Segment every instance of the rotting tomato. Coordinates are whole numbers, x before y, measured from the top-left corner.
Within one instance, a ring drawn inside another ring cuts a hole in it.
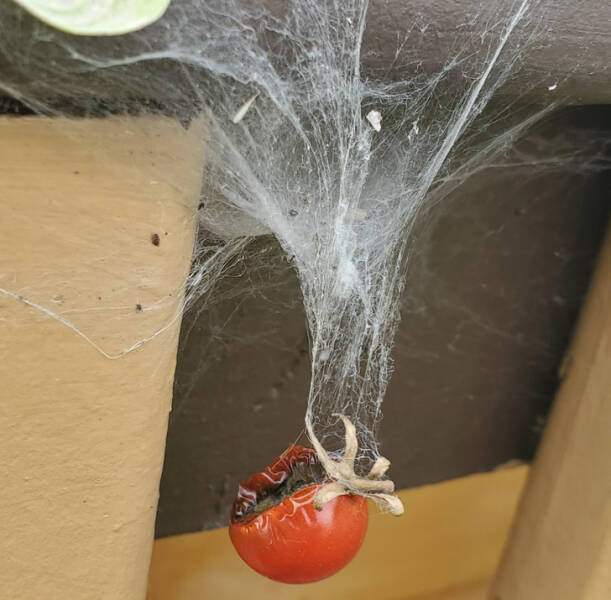
[[[343,494],[325,503],[321,510],[314,509],[314,497],[325,481],[325,475],[314,450],[300,446],[291,446],[263,471],[252,475],[248,481],[240,485],[232,508],[229,533],[232,542],[241,558],[257,572],[273,580],[286,583],[309,583],[331,576],[342,568],[355,556],[363,541],[367,528],[368,512],[366,499],[362,496]]]

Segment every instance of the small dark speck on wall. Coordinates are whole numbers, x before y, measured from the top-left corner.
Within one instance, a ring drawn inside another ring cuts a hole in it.
[[[151,236],[151,241],[153,245],[158,246],[160,245],[160,238],[158,234],[157,233],[153,233]]]
[[[137,303],[139,304],[136,304],[136,311],[141,312],[142,312],[143,309],[141,304]]]

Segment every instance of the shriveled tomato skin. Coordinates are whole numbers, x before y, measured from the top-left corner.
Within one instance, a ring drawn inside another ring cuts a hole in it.
[[[287,583],[309,583],[329,577],[345,566],[356,554],[362,544],[367,529],[368,513],[366,500],[359,496],[344,495],[326,503],[320,511],[314,508],[313,501],[321,483],[302,488],[275,506],[261,513],[241,519],[232,518],[229,529],[230,538],[240,557],[257,572],[276,581]],[[286,452],[262,473],[253,475],[251,479],[240,487],[240,493],[248,492],[269,477],[269,470],[272,466],[275,474],[280,471],[278,461],[287,459]],[[292,446],[288,451],[288,462],[313,459],[310,453],[298,455],[298,450],[313,451]],[[239,502],[240,494],[233,509]]]

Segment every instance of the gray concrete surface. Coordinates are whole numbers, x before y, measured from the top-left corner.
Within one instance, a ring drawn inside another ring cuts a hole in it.
[[[525,48],[521,70],[509,84],[509,94],[523,93],[532,81],[534,86],[529,95],[545,101],[555,97],[561,102],[579,104],[611,102],[611,3],[607,0],[535,0],[530,3],[533,8],[531,18],[532,46]],[[459,48],[468,48],[476,38],[482,22],[475,17],[484,10],[492,15],[500,9],[505,14],[520,3],[509,0],[456,0],[444,2],[427,0],[372,0],[369,8],[362,56],[365,67],[374,74],[384,73],[395,79],[405,78],[414,72],[413,56],[422,56],[424,72],[433,73]],[[547,87],[558,84],[551,95]],[[412,57],[411,61],[405,62],[406,57]]]
[[[511,459],[531,459],[558,382],[557,373],[587,286],[611,207],[611,180],[608,173],[560,171],[537,174],[525,168],[482,171],[437,208],[423,227],[409,275],[395,351],[395,372],[384,404],[381,431],[382,452],[392,460],[391,476],[399,487],[414,486],[490,469]],[[224,525],[238,482],[265,466],[301,433],[309,380],[308,336],[296,277],[277,246],[269,238],[259,237],[245,259],[221,285],[210,308],[198,314],[198,307],[184,320],[157,524],[158,537]],[[571,108],[552,118],[523,143],[526,151],[538,150],[541,160],[561,144],[592,132],[611,131],[610,107]]]

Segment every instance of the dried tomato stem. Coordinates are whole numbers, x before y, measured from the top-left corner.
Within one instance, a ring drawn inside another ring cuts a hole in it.
[[[390,480],[382,478],[390,465],[390,461],[384,457],[379,457],[365,478],[358,476],[353,469],[358,450],[358,443],[355,426],[344,414],[334,414],[341,419],[345,428],[345,447],[342,459],[338,461],[331,459],[314,433],[310,421],[306,417],[306,427],[312,444],[322,465],[331,481],[321,487],[316,496],[314,502],[315,508],[319,510],[328,502],[341,495],[355,494],[370,498],[378,503],[385,510],[396,516],[403,514],[404,510],[402,502],[394,493],[394,483]]]

